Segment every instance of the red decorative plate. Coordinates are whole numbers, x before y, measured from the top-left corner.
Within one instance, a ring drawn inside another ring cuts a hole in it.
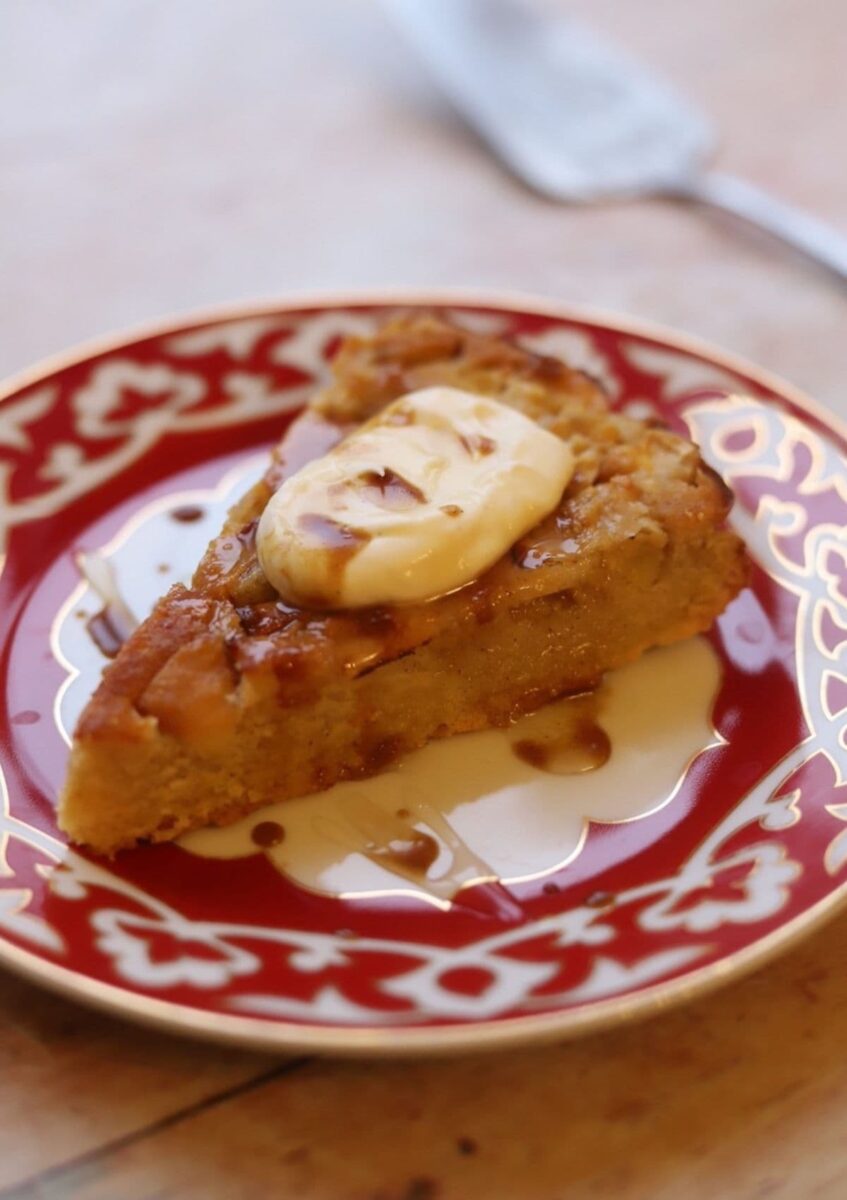
[[[402,1053],[495,1046],[568,1035],[643,1015],[700,992],[764,961],[837,908],[847,889],[847,469],[844,431],[793,388],[737,360],[664,331],[521,299],[444,294],[322,300],[199,317],[83,351],[11,382],[0,403],[0,609],[3,709],[0,719],[0,961],[70,996],[173,1030],[264,1047],[355,1053]],[[756,563],[752,586],[731,605],[709,637],[653,654],[609,681],[604,720],[615,747],[609,765],[586,776],[549,776],[511,755],[508,731],[472,735],[429,748],[361,791],[294,802],[285,819],[292,836],[282,846],[257,847],[245,826],[100,860],[68,848],[53,819],[71,725],[105,662],[88,631],[99,601],[78,570],[85,553],[92,581],[110,573],[139,617],[168,583],[189,573],[230,499],[243,488],[325,367],[341,334],[368,329],[396,306],[442,306],[458,321],[511,336],[583,366],[603,380],[615,406],[689,432],[738,496],[733,518]],[[437,837],[440,853],[423,882],[388,872],[353,850],[344,830],[364,802],[390,804],[402,793]],[[449,879],[463,884],[451,901]]]

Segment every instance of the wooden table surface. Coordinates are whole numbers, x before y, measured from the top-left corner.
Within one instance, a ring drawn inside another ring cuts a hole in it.
[[[426,77],[374,5],[344,1],[204,0],[2,0],[0,51],[0,374],[86,338],[159,315],[237,299],[376,284],[504,286],[629,312],[705,336],[780,372],[847,416],[847,301],[832,280],[730,222],[670,203],[645,202],[583,210],[561,208],[531,196],[504,175],[431,94]],[[8,976],[0,979],[0,1196],[118,1200],[300,1196],[312,1200],[552,1200],[557,1198],[839,1200],[847,1195],[847,916],[746,982],[639,1026],[563,1046],[479,1058],[392,1064],[277,1060],[169,1039],[85,1011]],[[567,5],[626,42],[711,112],[723,134],[720,162],[847,229],[844,129],[847,100],[847,9],[842,0],[717,0],[697,5],[658,0],[577,0]]]

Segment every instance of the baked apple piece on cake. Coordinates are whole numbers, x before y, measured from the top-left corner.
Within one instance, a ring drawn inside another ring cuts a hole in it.
[[[173,587],[111,662],[78,724],[58,817],[71,839],[107,854],[143,841],[162,841],[201,825],[227,823],[265,804],[320,791],[340,780],[372,775],[431,739],[504,724],[560,695],[592,688],[608,672],[654,647],[706,630],[747,580],[741,540],[724,526],[732,496],[691,443],[662,428],[609,412],[601,389],[584,374],[506,342],[458,328],[435,316],[402,316],[368,338],[347,338],[334,360],[332,380],[289,427],[263,479],[238,502],[197,568],[191,587]]]

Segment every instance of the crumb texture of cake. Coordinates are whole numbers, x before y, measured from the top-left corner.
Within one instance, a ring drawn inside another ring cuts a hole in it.
[[[59,823],[72,839],[107,854],[142,841],[162,841],[204,824],[225,824],[267,803],[316,792],[336,782],[374,774],[431,739],[503,724],[562,694],[584,690],[649,648],[705,631],[747,581],[747,561],[740,539],[724,526],[732,495],[691,443],[658,426],[611,413],[599,387],[585,375],[507,342],[465,331],[433,315],[397,316],[369,338],[348,338],[334,359],[332,380],[296,419],[275,451],[266,476],[237,503],[199,565],[189,588],[174,586],[121,650],[79,720],[60,806]],[[479,578],[450,594],[421,603],[331,611],[300,608],[282,602],[261,569],[256,550],[256,525],[281,482],[401,396],[433,386],[455,387],[498,400],[567,441],[574,457],[573,474],[557,508]]]

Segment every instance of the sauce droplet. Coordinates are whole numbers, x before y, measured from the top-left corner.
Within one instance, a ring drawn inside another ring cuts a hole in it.
[[[41,719],[40,714],[33,710],[23,710],[12,717],[10,722],[14,725],[32,725],[38,723]]]
[[[590,894],[584,901],[585,906],[593,908],[604,908],[609,907],[615,904],[616,898],[613,893],[606,891],[599,890]]]
[[[442,506],[441,507],[441,511],[451,517],[456,517],[462,514],[463,510],[458,504],[447,504]]]
[[[254,826],[251,831],[251,839],[254,844],[264,849],[269,849],[281,843],[285,837],[284,827],[275,821],[263,821]]]
[[[183,505],[171,510],[170,515],[172,519],[181,523],[192,523],[201,520],[205,515],[205,511],[202,507],[195,505]]]

